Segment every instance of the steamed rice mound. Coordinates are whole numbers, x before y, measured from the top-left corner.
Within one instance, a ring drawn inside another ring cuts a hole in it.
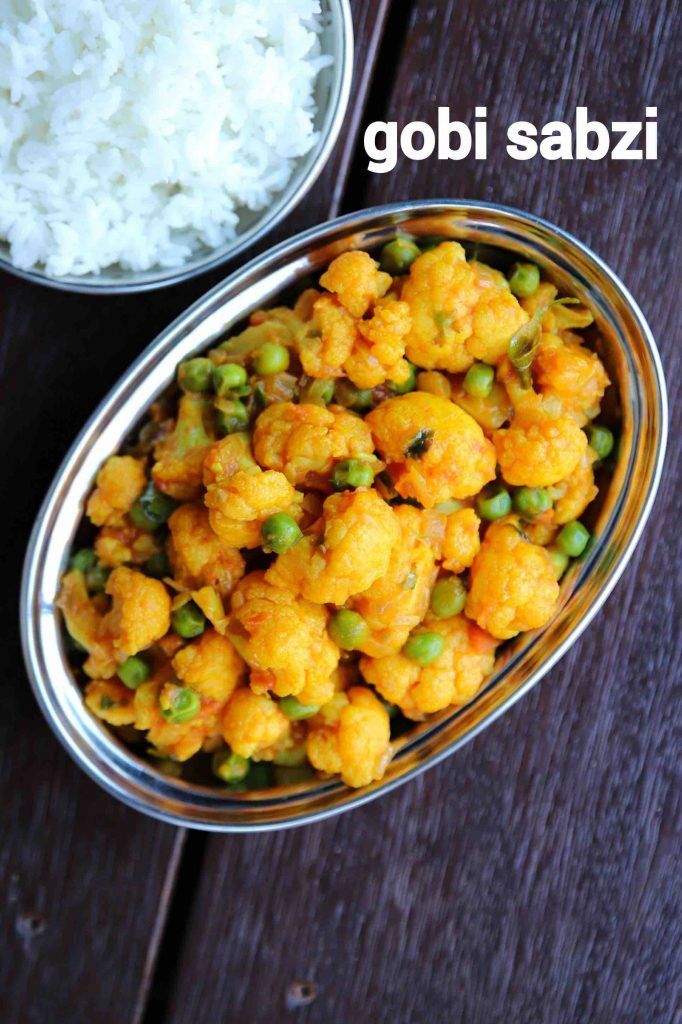
[[[86,5],[63,0],[9,5],[0,23],[0,238],[8,242],[11,260],[23,270],[40,265],[52,276],[93,273],[114,264],[131,271],[182,265],[202,246],[214,248],[236,237],[242,212],[265,210],[291,179],[297,160],[314,145],[314,81],[328,59],[319,54],[319,0],[253,0],[227,5],[217,0],[92,0]]]

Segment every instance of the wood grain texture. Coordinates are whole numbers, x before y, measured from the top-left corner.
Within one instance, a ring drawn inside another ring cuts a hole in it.
[[[665,477],[649,528],[624,578],[588,632],[542,685],[461,752],[417,781],[366,808],[327,823],[271,837],[212,839],[174,977],[169,1017],[170,1024],[225,1022],[460,1024],[669,1024],[680,1010],[680,887],[679,682],[682,677],[679,568],[682,553],[677,515],[680,487],[679,305],[678,177],[673,153],[681,140],[675,117],[680,95],[674,66],[680,19],[673,2],[620,3],[535,0],[520,6],[482,0],[437,3],[417,0],[401,29],[394,19],[380,63],[398,68],[391,92],[376,83],[367,116],[432,121],[437,104],[450,103],[454,116],[470,117],[476,104],[487,104],[493,133],[488,161],[402,163],[390,175],[355,177],[343,207],[350,209],[390,200],[451,195],[488,199],[530,209],[575,232],[613,265],[641,303],[658,337],[668,374],[674,426]],[[640,118],[647,103],[659,107],[661,158],[657,163],[516,163],[504,153],[504,127],[515,119],[567,119],[577,103],[586,103],[600,120]]]
[[[0,598],[5,623],[12,623],[0,641],[0,783],[4,795],[0,855],[0,918],[6,951],[0,964],[0,986],[3,1024],[129,1024],[142,1018],[185,834],[142,817],[107,797],[74,766],[44,724],[29,689],[19,647],[16,610],[21,563],[33,518],[60,460],[87,416],[143,347],[183,309],[228,272],[228,267],[173,289],[136,297],[85,297],[46,290],[0,273],[0,419],[3,442],[3,490],[0,556],[10,581]],[[354,142],[353,130],[362,109],[388,0],[354,3],[358,64],[351,105],[351,131],[345,130],[316,189],[280,234],[289,234],[327,216],[342,191]]]

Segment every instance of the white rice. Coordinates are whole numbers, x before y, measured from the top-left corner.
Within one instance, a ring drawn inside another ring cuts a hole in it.
[[[297,162],[314,144],[314,87],[318,71],[330,61],[319,53],[319,0],[0,0],[0,238],[9,243],[11,261],[19,268],[41,267],[54,276],[96,272],[113,264],[132,271],[181,265],[201,246],[216,247],[236,236],[244,210],[263,211],[289,182]]]

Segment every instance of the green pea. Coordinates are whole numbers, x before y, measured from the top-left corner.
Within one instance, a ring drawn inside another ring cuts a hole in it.
[[[430,608],[433,614],[440,618],[449,618],[459,614],[463,609],[466,601],[467,591],[461,579],[456,575],[449,575],[438,580],[433,589],[430,601]]]
[[[176,687],[172,695],[170,706],[161,710],[163,717],[173,724],[183,724],[193,719],[201,709],[201,698],[197,692],[187,687]]]
[[[104,593],[108,578],[111,573],[112,569],[99,564],[85,573],[85,579],[87,590],[92,594],[97,594]]]
[[[117,669],[117,674],[120,680],[130,689],[135,689],[147,680],[151,673],[151,667],[148,661],[143,657],[139,655],[134,655],[127,658]]]
[[[225,401],[222,406],[216,409],[216,422],[219,433],[223,436],[243,431],[248,426],[249,418],[248,411],[242,402],[236,399],[231,401]]]
[[[283,714],[292,721],[301,720],[309,718],[315,715],[319,710],[319,706],[313,705],[307,705],[299,702],[295,696],[288,696],[281,699],[279,703],[279,707]]]
[[[484,398],[490,395],[494,381],[495,375],[495,371],[493,367],[484,363],[474,363],[467,372],[464,378],[463,385],[464,389],[470,396],[478,398]]]
[[[361,487],[371,487],[374,480],[374,474],[371,466],[365,461],[358,459],[346,459],[337,463],[332,474],[332,484],[337,491],[341,491]]]
[[[562,552],[568,556],[573,558],[578,557],[584,552],[590,539],[590,533],[579,521],[574,521],[565,525],[559,533],[556,539],[557,545]]]
[[[228,784],[239,783],[245,778],[249,771],[251,763],[248,759],[229,750],[219,750],[213,754],[211,762],[212,772],[222,781]]]
[[[214,365],[210,359],[202,357],[197,357],[181,363],[178,370],[179,383],[184,390],[192,392],[205,392],[211,390]]]
[[[259,375],[265,376],[286,371],[290,361],[288,349],[284,346],[273,342],[266,342],[261,347],[257,353],[254,360],[254,368]]]
[[[588,436],[590,446],[596,453],[600,460],[606,459],[612,451],[614,444],[614,436],[610,429],[602,425],[594,424],[589,427]]]
[[[549,510],[552,506],[552,498],[548,490],[541,488],[522,487],[515,492],[513,499],[513,505],[516,511],[525,516],[537,516]]]
[[[300,403],[326,406],[331,402],[334,396],[334,380],[321,378],[312,380],[302,389],[300,397]]]
[[[339,647],[345,650],[356,650],[369,637],[369,629],[362,615],[350,609],[340,609],[331,618],[328,629],[330,637]]]
[[[148,532],[152,532],[166,522],[177,506],[177,502],[172,498],[158,490],[151,481],[143,493],[132,506],[129,513],[129,517],[135,526]]]
[[[567,568],[569,561],[569,557],[557,547],[552,546],[546,549],[552,564],[556,579],[559,580]]]
[[[394,276],[406,274],[411,265],[420,254],[420,250],[416,243],[404,236],[399,236],[382,247],[380,258],[381,270]]]
[[[212,375],[212,380],[213,388],[216,394],[221,397],[228,395],[236,389],[241,389],[247,384],[248,376],[244,367],[240,365],[231,363],[213,366]]]
[[[344,378],[338,381],[335,386],[334,396],[337,403],[342,406],[360,412],[366,410],[372,407],[374,400],[372,389],[359,389],[348,380]]]
[[[184,604],[174,609],[171,615],[171,623],[174,630],[179,636],[185,639],[190,639],[198,636],[202,634],[206,625],[206,619],[204,614],[198,606],[192,601],[189,601]]]
[[[408,360],[409,375],[406,381],[400,384],[391,384],[391,390],[394,394],[401,395],[414,391],[417,385],[417,367]]]
[[[297,523],[289,514],[281,512],[268,517],[263,523],[261,532],[264,549],[280,554],[294,546],[302,538],[302,533]]]
[[[485,520],[493,521],[501,518],[510,513],[512,506],[512,500],[507,490],[501,486],[481,493],[477,499],[477,510],[480,517]]]
[[[536,265],[529,263],[517,263],[512,266],[509,281],[510,289],[513,294],[521,298],[531,297],[536,291],[540,283],[540,273],[539,269]]]
[[[69,564],[71,569],[85,573],[89,570],[93,569],[97,564],[97,556],[94,550],[90,548],[83,548],[72,555]]]
[[[403,647],[402,652],[406,657],[424,667],[428,666],[438,658],[444,649],[445,643],[443,636],[439,633],[435,632],[424,631],[412,634]]]
[[[169,560],[165,552],[159,552],[151,556],[152,557],[144,564],[145,571],[148,575],[158,579],[162,579],[167,576],[171,576],[171,568]]]

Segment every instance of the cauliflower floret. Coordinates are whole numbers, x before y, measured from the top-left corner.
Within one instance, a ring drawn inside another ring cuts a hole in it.
[[[205,503],[209,511],[210,525],[225,546],[253,548],[261,545],[261,525],[271,515],[283,511],[298,521],[301,517],[303,496],[298,493],[282,472],[271,470],[262,471],[250,455],[248,436],[236,434],[227,437],[208,450],[204,467],[204,481],[207,487]]]
[[[366,417],[377,448],[388,464],[388,471],[396,489],[403,497],[415,498],[428,509],[450,498],[466,498],[479,492],[483,486],[495,477],[495,450],[474,419],[450,401],[427,393],[415,392],[384,401]]]
[[[444,569],[457,574],[462,572],[471,565],[480,548],[480,538],[479,534],[480,520],[472,508],[462,508],[452,513],[446,517],[445,531],[442,548],[442,564]]]
[[[574,471],[564,480],[555,485],[552,489],[554,498],[553,523],[557,525],[562,525],[579,518],[598,493],[594,480],[593,464],[598,458],[596,452],[588,445]]]
[[[510,339],[523,324],[527,322],[528,316],[510,290],[506,278],[498,271],[477,263],[471,263],[479,290],[479,298],[473,311],[472,322],[472,333],[466,344],[466,348],[473,357],[494,366],[505,353]]]
[[[544,394],[555,395],[562,403],[565,409],[573,414],[580,425],[584,425],[598,410],[605,390],[609,383],[609,378],[598,356],[584,347],[578,342],[565,343],[558,334],[543,333],[538,351],[533,364],[533,378],[538,389]]]
[[[363,616],[371,632],[369,638],[359,647],[364,653],[377,657],[400,650],[412,630],[422,619],[427,611],[431,590],[437,573],[436,554],[428,539],[424,521],[426,514],[407,505],[395,507],[394,514],[400,528],[400,540],[391,550],[388,570],[361,594],[351,600],[350,606]]]
[[[63,613],[68,634],[90,654],[83,667],[86,674],[97,679],[109,679],[116,671],[116,663],[110,639],[103,628],[103,617],[97,599],[93,600],[88,593],[84,574],[76,569],[64,574],[56,604]]]
[[[184,683],[204,696],[223,703],[229,698],[245,673],[245,664],[230,640],[222,636],[213,629],[208,629],[196,640],[182,648],[174,657],[172,663],[175,673]]]
[[[198,713],[185,723],[174,723],[167,720],[161,711],[171,705],[179,688],[176,683],[165,679],[161,671],[158,676],[139,686],[134,692],[135,728],[147,732],[147,740],[158,752],[181,762],[187,760],[201,750],[207,738],[217,736],[219,729],[219,719],[220,703],[210,698],[202,698]]]
[[[326,609],[294,595],[290,590],[267,582],[262,572],[252,572],[238,584],[232,597],[231,615],[227,625],[227,633],[241,655],[251,667],[251,685],[254,690],[272,690],[279,696],[298,695],[305,691],[307,696],[324,688],[338,664],[339,651],[328,635],[326,629],[328,614]]]
[[[411,327],[410,307],[404,302],[388,298],[376,304],[372,318],[357,321],[357,335],[351,352],[343,363],[342,371],[358,388],[372,388],[389,380],[397,384],[404,383],[409,377],[409,365],[404,358],[406,337]]]
[[[449,619],[441,620],[428,615],[424,623],[429,631],[441,633],[445,642],[444,649],[435,661],[424,668],[400,653],[381,658],[361,657],[360,672],[388,702],[398,705],[407,717],[418,720],[426,714],[432,713],[453,705],[461,705],[471,700],[493,668],[496,640],[460,614]]]
[[[500,639],[510,638],[520,632],[544,626],[554,613],[559,594],[559,589],[550,557],[545,549],[530,542],[512,521],[503,520],[490,526],[471,568],[469,591],[466,606],[466,614],[477,622],[480,627]]]
[[[112,598],[112,608],[103,621],[103,627],[111,639],[113,650],[120,661],[150,646],[164,635],[170,627],[171,600],[163,582],[150,578],[135,570],[122,566],[113,570],[107,581],[106,591]]]
[[[510,427],[496,432],[493,438],[502,475],[509,484],[516,486],[545,487],[557,483],[570,475],[576,467],[587,446],[587,438],[573,417],[565,413],[555,399],[545,401],[531,392],[523,402],[518,405]]]
[[[125,563],[143,564],[159,552],[159,543],[153,534],[135,527],[131,522],[116,526],[110,525],[104,526],[98,533],[94,544],[94,548],[100,563],[108,568],[114,568]]]
[[[307,753],[309,761],[316,769],[331,774],[339,773],[346,784],[353,787],[360,787],[382,778],[391,755],[389,718],[386,708],[366,687],[356,686],[348,690],[346,694],[340,694],[318,715],[311,719],[307,740]]]
[[[320,285],[328,291],[334,293],[343,307],[355,318],[362,318],[379,298],[383,297],[392,285],[392,276],[378,270],[379,265],[368,253],[360,251],[350,251],[342,254],[333,261],[320,279]]]
[[[343,375],[343,365],[349,357],[357,339],[357,323],[344,307],[332,296],[324,295],[317,298],[311,311],[313,317],[308,330],[300,339],[300,358],[303,369],[309,376],[319,378],[339,377]]]
[[[279,556],[265,575],[269,582],[301,594],[311,602],[341,605],[352,595],[363,592],[387,572],[392,548],[399,542],[400,530],[395,513],[374,490],[360,489],[329,496],[324,502],[322,522],[314,534],[306,536],[293,547]]]
[[[244,757],[251,757],[260,751],[273,745],[285,735],[289,728],[289,722],[278,706],[267,694],[256,694],[247,687],[240,687],[234,693],[226,705],[222,717],[222,729],[224,738],[234,752]]]
[[[254,453],[260,465],[282,472],[292,485],[328,489],[330,474],[336,462],[350,457],[366,459],[375,471],[382,467],[373,454],[374,445],[369,427],[362,419],[337,406],[326,407],[309,404],[280,403],[264,410],[256,422],[254,432]]]
[[[171,538],[169,553],[174,580],[185,589],[195,589],[205,586],[215,587],[222,596],[229,596],[236,582],[244,575],[244,561],[238,549],[226,545],[211,528],[208,511],[200,505],[184,504],[175,510],[168,521]]]
[[[511,336],[529,318],[509,289],[502,275],[478,264],[468,264],[463,247],[457,242],[445,242],[415,259],[402,290],[402,299],[408,303],[412,316],[412,328],[407,338],[406,350],[408,358],[423,368],[463,372],[478,358],[494,363],[502,355]]]
[[[120,525],[125,515],[144,490],[146,483],[145,463],[143,459],[137,459],[130,456],[112,456],[104,464],[97,475],[96,487],[87,504],[86,514],[94,525]]]
[[[173,431],[158,442],[154,449],[155,464],[152,469],[152,476],[158,488],[179,501],[197,500],[201,493],[203,460],[209,447],[215,439],[212,421],[212,405],[206,398],[196,394],[185,394],[179,399],[177,419]]]
[[[95,716],[114,726],[119,726],[133,724],[135,720],[134,701],[134,692],[117,681],[94,680],[86,685],[84,701],[86,705]]]

